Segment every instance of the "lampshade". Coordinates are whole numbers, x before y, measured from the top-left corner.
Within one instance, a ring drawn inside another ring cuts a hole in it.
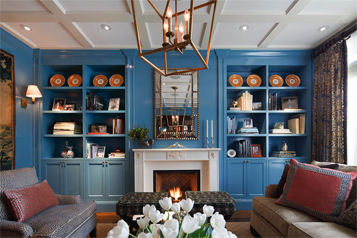
[[[42,95],[37,86],[35,85],[29,85],[27,89],[26,96],[27,97],[31,97],[32,99],[32,103],[36,102],[35,101],[35,98],[41,98],[42,96]]]

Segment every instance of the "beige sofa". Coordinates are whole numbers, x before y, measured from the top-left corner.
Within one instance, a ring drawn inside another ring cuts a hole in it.
[[[265,193],[265,197],[253,197],[253,210],[251,214],[250,222],[252,234],[256,236],[267,237],[329,237],[333,238],[348,237],[357,237],[357,233],[354,229],[334,223],[329,222],[325,222],[317,218],[292,208],[275,204],[276,199],[275,197],[277,185],[270,185],[266,187]],[[338,171],[339,170],[347,172],[352,171],[357,171],[357,167],[353,166],[339,165]],[[352,192],[351,190],[351,196],[356,196],[355,186]],[[326,163],[316,162],[314,160],[312,164],[319,165]]]

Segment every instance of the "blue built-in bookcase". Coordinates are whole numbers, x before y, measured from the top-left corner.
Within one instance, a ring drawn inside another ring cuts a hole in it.
[[[221,130],[222,142],[224,183],[222,190],[226,191],[237,200],[237,210],[250,210],[252,205],[252,197],[257,196],[264,196],[266,186],[270,184],[278,184],[286,163],[288,163],[290,158],[272,157],[272,152],[280,150],[281,143],[284,141],[288,143],[288,151],[296,151],[295,159],[301,162],[311,162],[311,125],[312,87],[313,83],[312,76],[312,65],[308,51],[253,52],[249,51],[222,51],[218,54],[221,88]],[[269,134],[269,130],[274,128],[274,123],[283,122],[286,129],[290,117],[299,114],[305,114],[306,120],[305,134]],[[246,140],[253,144],[261,145],[261,157],[229,157],[226,152],[230,149],[236,150],[236,145],[238,140]],[[298,107],[304,110],[278,111],[269,110],[269,94],[277,93],[277,101],[281,102],[282,97],[298,96]],[[253,102],[262,102],[262,110],[242,111],[230,110],[231,104],[241,94],[246,91],[253,95]],[[260,134],[228,134],[226,117],[235,118],[235,128],[238,129],[243,126],[244,119],[252,119],[254,127],[258,128]],[[280,75],[285,81],[286,75],[295,74],[302,80],[298,87],[290,87],[285,83],[280,87],[274,87],[269,84],[269,78],[273,75]],[[254,74],[259,75],[263,83],[258,87],[250,87],[246,80],[248,76]],[[243,85],[239,87],[230,86],[229,77],[234,74],[240,75],[244,81]]]

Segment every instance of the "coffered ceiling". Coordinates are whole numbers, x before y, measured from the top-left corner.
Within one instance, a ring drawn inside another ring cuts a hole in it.
[[[217,0],[217,11],[213,30],[212,49],[312,49],[328,38],[357,19],[357,0]],[[131,0],[0,0],[0,26],[34,48],[49,49],[114,49],[137,48],[131,5]],[[135,0],[139,28],[143,49],[159,48],[162,43],[162,33],[160,19],[146,0]],[[205,49],[208,43],[212,7],[206,7],[195,11],[193,40],[198,47]],[[160,12],[164,11],[166,0],[152,0]],[[178,8],[183,10],[189,4],[189,0],[179,0]],[[101,24],[107,24],[112,28],[108,31],[102,29]],[[205,0],[195,0],[195,6],[208,1]],[[239,30],[242,25],[250,26],[246,31]],[[30,27],[32,31],[27,31],[19,25],[24,25]],[[329,27],[324,31],[317,31],[322,26]]]

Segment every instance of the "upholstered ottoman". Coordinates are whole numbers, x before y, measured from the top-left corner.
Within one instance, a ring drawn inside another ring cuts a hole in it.
[[[192,215],[195,213],[199,212],[203,213],[203,206],[206,205],[214,206],[215,212],[219,212],[220,214],[224,215],[225,220],[226,220],[230,219],[233,214],[235,213],[236,209],[236,200],[231,197],[227,192],[221,191],[185,191],[186,199],[189,198],[193,200],[194,202],[194,206],[190,213]]]

